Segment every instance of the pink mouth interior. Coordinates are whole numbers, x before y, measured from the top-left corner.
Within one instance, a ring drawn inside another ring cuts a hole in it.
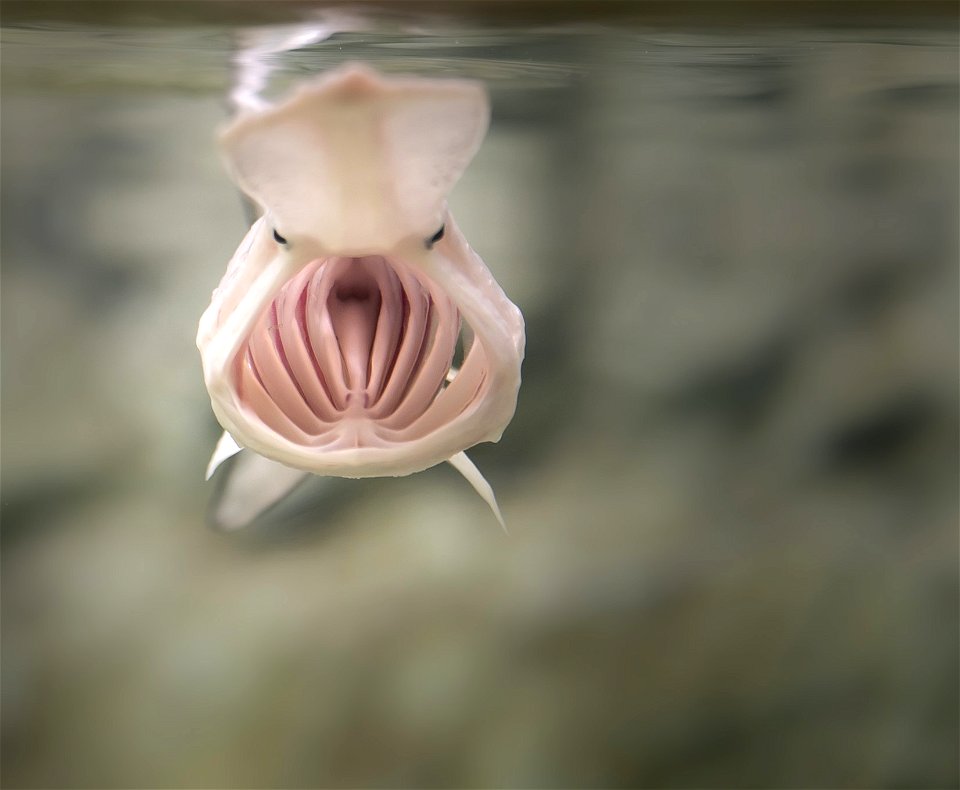
[[[285,286],[261,315],[235,357],[233,382],[239,402],[274,432],[295,443],[328,448],[375,447],[422,437],[461,413],[479,397],[484,380],[483,350],[475,343],[454,383],[447,384],[462,324],[455,305],[441,289],[407,265],[374,255],[360,258],[340,257],[313,261]]]

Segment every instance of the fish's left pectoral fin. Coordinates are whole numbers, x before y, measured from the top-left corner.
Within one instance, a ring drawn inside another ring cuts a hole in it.
[[[447,460],[471,485],[477,493],[488,505],[506,534],[509,534],[492,488],[479,470],[467,456],[465,452],[459,452]]]

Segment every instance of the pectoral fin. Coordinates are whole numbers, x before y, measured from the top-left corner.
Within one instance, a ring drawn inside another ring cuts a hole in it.
[[[234,464],[213,511],[213,520],[218,529],[235,530],[246,526],[267,509],[278,502],[295,488],[309,473],[287,467],[248,450]]]
[[[464,452],[459,452],[447,460],[471,485],[480,496],[489,506],[505,533],[509,534],[491,486],[485,479],[482,474]]]
[[[217,468],[225,461],[237,453],[242,449],[228,432],[224,432],[219,440],[207,466],[205,480],[210,480]]]

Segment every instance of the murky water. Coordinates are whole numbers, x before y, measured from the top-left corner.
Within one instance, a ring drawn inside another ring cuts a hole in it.
[[[956,17],[899,17],[893,25],[704,24],[698,19],[642,24],[600,19],[515,26],[448,18],[338,16],[313,42],[290,51],[254,52],[296,30],[153,19],[103,23],[28,18],[21,9],[3,30],[2,185],[3,482],[3,782],[7,787],[632,786],[957,786],[957,414],[958,70]],[[251,61],[267,70],[266,96],[348,59],[366,60],[386,72],[468,76],[486,81],[494,104],[490,135],[450,201],[465,234],[527,316],[528,350],[518,414],[501,442],[472,453],[496,489],[512,532],[506,539],[470,488],[444,467],[401,480],[320,480],[244,534],[221,535],[204,524],[213,489],[202,474],[217,435],[193,346],[197,320],[246,226],[241,199],[223,172],[212,137]]]

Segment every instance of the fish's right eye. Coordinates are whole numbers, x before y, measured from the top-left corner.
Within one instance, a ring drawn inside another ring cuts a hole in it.
[[[443,238],[445,233],[445,224],[443,224],[436,233],[424,242],[424,246],[429,250],[433,248],[433,246]]]

